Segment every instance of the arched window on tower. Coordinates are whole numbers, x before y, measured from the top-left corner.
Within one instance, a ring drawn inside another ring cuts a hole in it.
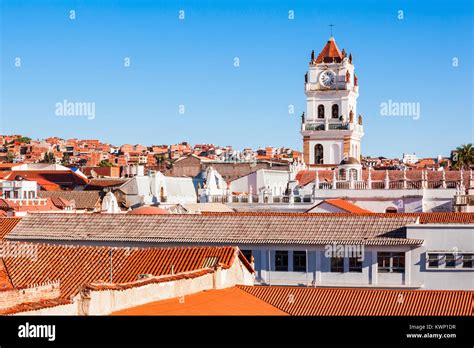
[[[315,164],[323,164],[323,154],[324,156],[323,150],[323,146],[320,144],[316,144],[314,148],[314,152]]]
[[[320,104],[318,107],[318,118],[323,119],[325,118],[325,114],[324,105]]]
[[[335,105],[332,105],[332,118],[339,118],[339,108],[337,104],[333,104]]]
[[[343,168],[342,167],[339,171],[339,180],[346,180],[346,170]]]

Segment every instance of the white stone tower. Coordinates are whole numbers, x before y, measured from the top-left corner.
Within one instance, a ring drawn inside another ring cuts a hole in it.
[[[339,50],[333,37],[332,36],[317,57],[312,53],[308,71],[305,77],[305,93],[307,97],[307,112],[302,117],[303,154],[305,163],[313,167],[317,166],[332,167],[339,165],[343,160],[360,161],[360,146],[363,135],[362,116],[356,117],[357,113],[358,84],[352,61],[352,55],[347,56],[344,50]]]

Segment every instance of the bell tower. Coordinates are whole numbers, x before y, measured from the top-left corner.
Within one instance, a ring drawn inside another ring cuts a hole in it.
[[[357,113],[358,83],[352,60],[352,54],[347,55],[344,49],[340,51],[332,35],[318,56],[312,52],[308,71],[305,76],[305,92],[307,99],[307,113],[302,115],[301,133],[303,137],[303,154],[305,163],[313,167],[318,166],[337,166],[345,159],[352,158],[360,162],[360,147],[361,139],[364,135],[361,116],[356,117]]]

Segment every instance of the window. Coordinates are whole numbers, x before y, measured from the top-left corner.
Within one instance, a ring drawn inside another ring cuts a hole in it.
[[[324,119],[325,117],[325,110],[324,105],[319,105],[318,108],[318,118],[320,119]]]
[[[462,257],[462,267],[465,268],[473,268],[473,255],[471,254],[463,254]]]
[[[402,252],[380,252],[377,254],[378,260],[378,273],[404,273],[405,267],[405,254]]]
[[[339,118],[339,108],[337,104],[333,104],[335,105],[332,105],[332,118],[337,118],[335,119]]]
[[[361,273],[362,271],[362,262],[359,257],[350,257],[349,260],[349,272],[357,272]]]
[[[275,270],[278,271],[288,271],[288,251],[278,251],[278,249],[275,253]]]
[[[317,144],[316,146],[315,144],[314,150],[315,164],[323,164],[323,156],[324,150],[323,152],[323,147],[321,144]]]
[[[298,272],[306,272],[306,252],[304,251],[294,251],[293,254],[293,271]]]
[[[428,257],[428,267],[434,268],[438,268],[439,266],[439,254],[429,254]]]
[[[339,179],[342,180],[346,180],[346,170],[344,169],[340,169],[339,174]]]
[[[387,209],[386,207],[385,213],[397,213],[397,208],[393,207],[388,207]]]
[[[241,250],[242,254],[244,255],[248,262],[251,262],[252,256],[252,250]]]
[[[456,259],[454,254],[445,254],[445,268],[455,268],[456,266]]]
[[[337,272],[341,273],[344,272],[344,258],[342,257],[332,257],[331,260],[331,272]]]

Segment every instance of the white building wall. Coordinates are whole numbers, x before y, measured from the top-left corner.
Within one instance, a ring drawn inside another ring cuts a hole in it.
[[[424,239],[424,245],[411,251],[411,271],[412,282],[422,284],[424,289],[467,290],[474,290],[474,269],[463,269],[462,265],[458,265],[456,269],[447,269],[442,267],[438,269],[431,269],[427,267],[427,252],[443,252],[447,253],[454,252],[461,254],[464,252],[474,252],[474,225],[470,224],[425,224],[421,225],[411,225],[407,227],[407,238]]]

